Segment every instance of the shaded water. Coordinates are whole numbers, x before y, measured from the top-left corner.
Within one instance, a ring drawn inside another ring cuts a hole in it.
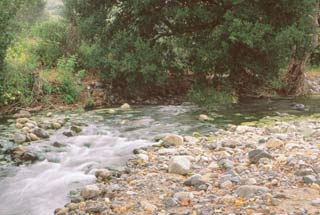
[[[215,114],[211,114],[216,119],[212,122],[201,122],[196,118],[204,111],[194,106],[156,106],[135,108],[134,111],[110,114],[108,110],[95,110],[80,114],[72,114],[70,118],[87,124],[79,136],[68,138],[62,135],[64,128],[51,135],[50,139],[37,142],[29,147],[40,152],[45,156],[45,160],[26,166],[3,165],[0,169],[0,215],[52,215],[55,208],[63,206],[68,200],[68,192],[87,184],[91,183],[95,180],[93,173],[96,168],[102,168],[108,166],[122,166],[131,155],[132,150],[137,147],[153,144],[152,140],[155,135],[168,133],[191,134],[195,132],[207,133],[215,131],[217,126],[222,126],[231,123],[237,124],[244,121],[255,120],[267,115],[275,115],[277,111],[300,115],[305,114],[319,113],[320,107],[320,99],[316,98],[297,101],[305,104],[308,111],[303,112],[291,109],[292,100],[274,100],[270,101],[262,100],[253,100],[228,107],[223,107]],[[10,127],[3,121],[0,130],[0,141],[5,142],[9,140],[4,135]],[[58,149],[51,144],[57,141],[65,146]]]

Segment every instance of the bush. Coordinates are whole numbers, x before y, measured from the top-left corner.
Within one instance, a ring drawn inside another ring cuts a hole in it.
[[[81,82],[80,82],[83,77],[85,72],[84,70],[80,70],[79,72],[75,73],[76,65],[77,65],[76,56],[72,56],[69,58],[61,58],[58,60],[57,69],[56,81],[58,82],[58,91],[63,99],[64,103],[69,104],[74,102],[79,96],[82,89],[80,85]]]
[[[199,86],[196,86],[190,90],[187,96],[187,97],[189,101],[204,107],[214,107],[218,105],[225,104],[229,104],[233,103],[237,101],[237,98],[233,96],[230,92],[231,91],[223,90],[216,90],[216,89],[212,87],[208,88],[204,88]]]
[[[50,21],[45,21],[37,24],[31,29],[32,33],[32,37],[37,41],[37,43],[34,48],[33,52],[38,56],[41,63],[44,67],[48,68],[52,67],[56,65],[59,58],[63,57],[63,47],[65,46],[66,38],[66,25],[64,22],[57,20],[48,20]]]

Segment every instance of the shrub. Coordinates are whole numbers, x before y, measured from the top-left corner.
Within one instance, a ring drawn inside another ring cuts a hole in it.
[[[59,58],[63,57],[63,47],[65,46],[66,36],[66,25],[63,21],[57,20],[49,20],[47,21],[41,22],[37,24],[31,29],[32,33],[32,37],[34,37],[37,42],[34,48],[33,52],[38,56],[41,63],[44,67],[49,68],[56,65]]]
[[[58,82],[58,92],[61,93],[64,103],[69,104],[74,102],[79,96],[82,89],[80,85],[81,78],[83,78],[84,74],[84,70],[80,70],[79,72],[75,73],[76,65],[77,65],[76,56],[72,56],[68,58],[61,58],[58,60],[57,69],[56,81]]]

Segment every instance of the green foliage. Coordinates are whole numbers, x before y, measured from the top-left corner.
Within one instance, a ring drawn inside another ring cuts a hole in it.
[[[223,90],[217,90],[213,88],[204,88],[199,86],[195,86],[194,88],[190,90],[187,96],[188,100],[192,102],[201,106],[210,107],[215,107],[218,105],[225,104],[229,104],[233,103],[237,101],[237,98],[233,96],[230,92],[231,91]]]
[[[58,90],[64,102],[64,103],[69,104],[74,102],[79,96],[82,89],[80,85],[81,78],[85,75],[83,70],[75,74],[76,64],[77,66],[76,56],[72,56],[69,58],[60,58],[58,61],[56,74],[56,79],[58,83]]]
[[[37,41],[37,43],[33,50],[37,56],[39,56],[41,63],[44,67],[49,68],[57,64],[57,60],[63,56],[63,48],[66,41],[66,25],[63,21],[55,20],[49,20],[47,21],[41,22],[37,24],[31,29],[32,35]]]
[[[270,83],[271,79],[279,79],[284,68],[286,68],[294,50],[295,57],[301,58],[312,49],[312,36],[315,32],[312,15],[314,15],[316,0],[305,0],[251,1],[235,0],[207,1],[158,1],[154,0],[142,1],[133,0],[123,1],[115,1],[65,0],[66,9],[65,13],[67,18],[77,27],[82,40],[99,47],[99,51],[95,52],[91,49],[83,49],[82,53],[91,53],[85,56],[99,56],[100,62],[91,63],[85,66],[93,66],[103,72],[105,77],[126,82],[130,85],[153,84],[162,83],[168,75],[179,75],[191,72],[199,77],[197,81],[202,82],[207,75],[223,74],[232,81],[233,86],[238,84],[238,78],[244,71],[254,75],[254,81],[258,81],[262,85]]]

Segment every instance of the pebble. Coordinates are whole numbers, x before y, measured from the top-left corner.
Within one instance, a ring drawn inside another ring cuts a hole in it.
[[[236,192],[239,197],[248,198],[252,197],[254,195],[261,193],[265,193],[269,191],[269,189],[267,187],[254,185],[243,185],[237,188]]]
[[[197,187],[201,185],[206,183],[203,179],[201,175],[200,174],[196,174],[194,175],[189,177],[184,183],[185,186],[193,186]]]
[[[303,179],[304,183],[309,184],[315,183],[317,180],[315,176],[311,175],[306,175],[308,176],[304,176]]]

